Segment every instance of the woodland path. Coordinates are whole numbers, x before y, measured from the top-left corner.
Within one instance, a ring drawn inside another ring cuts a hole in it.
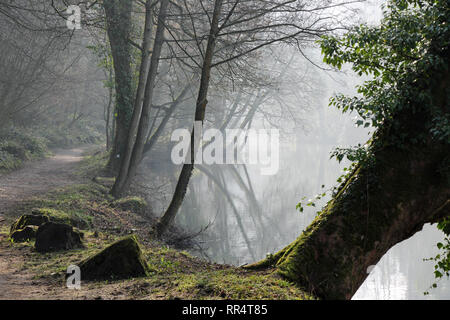
[[[27,163],[24,168],[12,172],[5,175],[0,175],[0,216],[16,204],[35,195],[39,194],[58,187],[62,187],[81,182],[81,178],[76,176],[74,173],[76,166],[83,158],[83,153],[89,149],[89,147],[80,147],[69,149],[59,149],[53,151],[54,156],[38,161]]]
[[[43,193],[55,188],[81,183],[83,179],[75,174],[77,165],[83,158],[83,154],[93,146],[84,146],[75,148],[53,150],[53,156],[37,161],[26,163],[22,169],[0,176],[0,226],[7,223],[2,214],[13,208],[17,204],[36,195]],[[62,286],[52,286],[39,280],[34,279],[22,270],[22,266],[29,252],[27,248],[20,250],[11,247],[5,239],[6,235],[0,234],[0,300],[7,299],[41,299],[46,297],[78,298],[66,291],[63,295]]]

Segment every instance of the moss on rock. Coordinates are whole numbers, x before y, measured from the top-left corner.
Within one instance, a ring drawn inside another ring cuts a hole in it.
[[[135,236],[131,235],[120,240],[110,245],[95,255],[86,259],[79,264],[81,272],[81,276],[83,280],[102,280],[125,279],[148,276],[151,271],[144,257],[139,244]]]
[[[49,221],[66,224],[79,228],[86,228],[89,226],[89,222],[87,218],[80,215],[81,214],[76,214],[72,212],[71,213],[67,213],[63,211],[51,208],[39,208],[37,209],[33,209],[32,213],[36,216],[41,216],[48,217]]]
[[[10,230],[10,234],[11,234],[16,231],[23,229],[27,226],[39,226],[49,221],[49,217],[42,215],[33,214],[31,215],[23,215],[16,220],[11,226]]]

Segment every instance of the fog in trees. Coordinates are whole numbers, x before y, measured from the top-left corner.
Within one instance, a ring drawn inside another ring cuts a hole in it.
[[[347,66],[338,71],[323,63],[320,49],[316,41],[323,34],[344,32],[351,25],[362,22],[376,25],[381,17],[380,0],[342,5],[342,1],[318,1],[327,8],[319,10],[313,1],[304,1],[305,8],[315,9],[310,12],[299,7],[295,17],[305,19],[296,26],[275,27],[277,22],[287,24],[293,18],[284,11],[269,10],[257,1],[244,1],[242,7],[233,7],[234,1],[224,1],[214,51],[209,66],[211,75],[205,75],[204,68],[213,23],[214,1],[209,1],[204,9],[198,1],[181,1],[176,5],[167,1],[130,1],[120,16],[109,7],[114,1],[104,1],[105,7],[94,5],[85,17],[81,30],[68,30],[60,16],[67,16],[60,2],[53,7],[37,1],[33,4],[49,15],[46,19],[22,9],[31,3],[24,0],[15,5],[2,1],[0,11],[4,16],[0,22],[0,128],[4,137],[18,128],[37,132],[41,126],[57,131],[72,131],[82,143],[92,143],[98,137],[110,152],[108,174],[114,176],[124,175],[121,184],[116,180],[116,193],[139,192],[152,207],[148,219],[161,218],[171,203],[183,165],[174,165],[171,156],[177,142],[170,138],[174,130],[182,128],[192,131],[194,118],[202,104],[202,79],[209,77],[208,96],[202,131],[213,128],[223,133],[228,129],[277,129],[280,139],[278,171],[272,175],[261,175],[261,164],[194,165],[186,192],[169,233],[162,237],[168,245],[183,249],[212,262],[241,266],[258,261],[277,252],[296,239],[331,197],[330,191],[352,163],[331,158],[333,150],[367,143],[374,128],[354,126],[359,117],[354,113],[342,113],[328,104],[335,93],[357,94],[355,87],[364,81]],[[373,269],[363,285],[355,295],[355,299],[397,299],[450,298],[450,281],[442,279],[437,288],[424,295],[434,280],[434,263],[422,260],[437,255],[436,244],[445,236],[432,225],[426,225],[422,231],[391,249]],[[246,13],[246,9],[259,10],[266,20],[259,20]],[[94,140],[77,133],[77,128],[95,131]],[[116,43],[107,40],[118,34],[127,34],[127,41]],[[301,212],[296,208],[300,200],[307,204]],[[227,13],[232,17],[227,28],[221,29],[227,20]],[[136,124],[130,132],[127,127],[131,122]],[[274,26],[262,31],[264,23]],[[125,157],[127,165],[119,165]],[[99,19],[105,12],[107,20]],[[295,32],[303,27],[300,36]],[[25,29],[22,24],[33,25]]]

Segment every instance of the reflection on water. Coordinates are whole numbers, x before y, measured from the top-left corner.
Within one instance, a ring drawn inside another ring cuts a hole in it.
[[[450,299],[450,279],[444,278],[439,281],[437,288],[430,289],[431,284],[435,281],[433,273],[434,269],[434,263],[429,261],[423,261],[424,258],[428,258],[436,255],[439,251],[436,247],[436,243],[443,240],[443,234],[437,230],[435,226],[426,225],[423,230],[415,235],[411,238],[395,246],[382,258],[352,299],[357,300],[370,299],[385,300],[418,299]],[[430,295],[423,295],[427,290]]]

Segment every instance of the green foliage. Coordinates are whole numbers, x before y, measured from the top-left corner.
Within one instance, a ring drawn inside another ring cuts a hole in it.
[[[446,87],[440,89],[442,85],[437,74],[448,73],[448,53],[450,38],[450,0],[389,0],[384,7],[384,17],[379,26],[360,25],[341,37],[324,37],[320,42],[325,62],[339,69],[346,63],[350,63],[354,72],[361,76],[366,74],[371,78],[358,87],[358,96],[352,97],[337,95],[331,99],[330,105],[338,108],[344,112],[355,112],[359,115],[358,126],[372,126],[377,131],[389,132],[382,141],[372,141],[367,145],[335,150],[332,155],[340,162],[344,157],[359,164],[372,160],[373,151],[388,145],[401,149],[405,146],[420,146],[430,142],[427,137],[411,130],[402,130],[406,125],[399,116],[406,111],[420,117],[431,136],[436,142],[450,144],[450,120],[448,111],[437,104],[442,103],[436,96],[440,93],[448,108],[449,97],[444,95]],[[436,262],[435,275],[438,279],[449,274],[449,261],[450,247],[447,236],[446,242],[436,245],[444,252],[431,259]],[[449,231],[449,224],[447,220],[439,224],[439,229]]]
[[[308,199],[305,203],[306,197],[303,197],[300,202],[296,205],[296,209],[303,213],[304,209],[304,205],[308,207],[317,207],[317,202],[325,198],[329,194],[332,196],[337,194],[344,182],[348,181],[352,175],[357,166],[358,162],[354,162],[348,167],[343,168],[343,172],[336,181],[340,184],[339,185],[324,191],[318,194],[312,199]],[[315,211],[317,216],[324,212],[324,210]],[[322,185],[322,189],[324,189],[326,185]],[[337,156],[341,157],[341,153]],[[340,161],[343,159],[339,160]]]
[[[98,67],[103,68],[107,74],[111,75],[108,79],[103,81],[104,87],[110,89],[114,89],[115,83],[113,72],[114,67],[112,54],[109,44],[99,44],[95,45],[88,46],[86,47],[95,55],[96,55],[99,60]]]
[[[8,172],[20,168],[25,161],[42,158],[50,154],[49,148],[64,147],[85,144],[97,144],[103,141],[104,137],[100,130],[91,127],[85,123],[81,123],[70,129],[59,126],[49,126],[45,128],[29,128],[13,127],[8,130],[4,129],[0,132],[0,172]]]
[[[438,228],[446,234],[443,242],[439,242],[436,246],[441,252],[435,256],[424,261],[432,261],[436,263],[434,269],[434,273],[436,280],[439,280],[445,276],[450,278],[450,218],[446,218],[446,219],[442,221],[438,224]],[[431,288],[437,288],[437,282],[432,284]],[[430,292],[425,292],[426,296]]]
[[[47,141],[30,130],[22,130],[12,129],[12,130],[0,136],[0,172],[10,171],[20,167],[24,161],[43,157],[48,154]]]
[[[305,205],[308,207],[316,207],[316,201],[318,201],[325,197],[326,196],[328,191],[325,191],[324,193],[318,194],[313,198],[315,199],[309,199],[306,203]],[[296,209],[303,213],[304,209],[303,205],[306,199],[306,197],[303,197],[301,202],[300,202],[296,205]],[[326,186],[322,185],[322,189]],[[319,211],[316,213],[318,214],[321,212]]]
[[[46,143],[47,141],[31,130],[24,130],[12,129],[4,138],[8,144],[9,141],[15,143],[19,146],[25,150],[30,153],[30,156],[39,156],[44,155],[47,151],[47,147]]]
[[[20,167],[22,163],[22,160],[21,160],[2,148],[4,146],[0,146],[0,172],[6,172],[14,170]]]
[[[433,116],[427,125],[430,131],[436,139],[450,141],[450,130],[448,114],[443,113],[441,109],[435,106],[432,97],[432,89],[435,84],[435,71],[447,70],[447,62],[445,53],[448,48],[450,39],[449,20],[450,14],[448,0],[434,1],[400,1],[390,0],[384,9],[384,18],[379,26],[372,26],[361,25],[356,27],[341,38],[325,37],[321,40],[321,44],[324,61],[339,69],[346,63],[351,63],[353,71],[360,75],[370,75],[372,79],[364,82],[358,89],[359,97],[347,97],[339,94],[331,99],[330,104],[344,111],[356,111],[360,117],[356,124],[378,128],[385,126],[398,126],[393,117],[407,107],[414,109],[418,106],[427,107]],[[393,143],[400,146],[402,141],[421,138],[405,136],[401,137],[391,137]],[[351,155],[354,151],[338,149],[337,154]],[[421,110],[412,110],[418,113]]]
[[[359,25],[341,37],[325,36],[320,42],[325,62],[339,69],[346,63],[351,63],[353,71],[360,75],[368,75],[372,77],[357,88],[358,96],[350,97],[340,94],[330,98],[330,106],[338,108],[343,112],[356,112],[359,116],[356,126],[372,127],[376,130],[403,125],[393,117],[406,108],[414,109],[413,111],[419,114],[418,106],[422,106],[432,113],[427,125],[429,131],[436,140],[450,142],[450,117],[432,102],[432,91],[435,71],[447,68],[447,62],[443,53],[448,48],[450,36],[449,21],[450,14],[447,0],[439,1],[401,1],[391,0],[385,6],[383,19],[380,26]],[[371,155],[379,146],[370,141],[364,145],[347,148],[336,148],[330,156],[340,162],[345,158],[352,162],[351,169],[360,164],[372,161]],[[422,142],[421,137],[415,134],[411,135],[405,130],[403,135],[391,135],[386,143],[392,144],[399,148],[403,147],[405,141],[416,143]],[[337,182],[341,184],[345,182],[351,172],[350,170],[338,178]],[[305,206],[315,206],[314,200],[309,200]],[[296,206],[302,213],[304,209],[302,202]],[[314,198],[319,201],[324,195]],[[340,188],[333,188],[334,192]]]
[[[363,146],[359,143],[358,146],[350,148],[335,148],[331,155],[331,159],[335,157],[340,163],[344,158],[344,155],[350,162],[355,163],[366,161],[368,157],[368,146],[367,144]],[[340,182],[342,181],[337,181]]]

